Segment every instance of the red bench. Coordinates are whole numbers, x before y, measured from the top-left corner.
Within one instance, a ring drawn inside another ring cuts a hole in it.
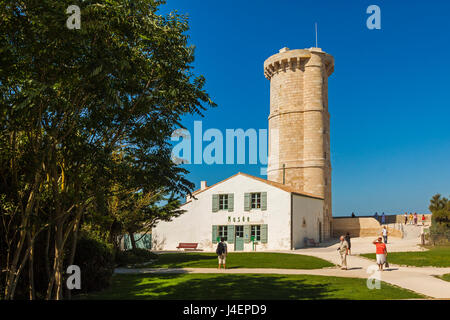
[[[184,249],[185,251],[192,250],[192,251],[197,249],[198,245],[198,243],[179,243],[179,245],[175,248],[180,249]]]

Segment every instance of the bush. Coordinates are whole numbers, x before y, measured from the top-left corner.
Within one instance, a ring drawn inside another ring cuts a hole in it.
[[[148,262],[152,260],[154,260],[158,258],[157,254],[151,252],[145,249],[137,248],[135,249],[127,250],[118,252],[116,255],[116,263],[120,266],[124,266],[132,264],[136,264]]]
[[[431,226],[430,229],[430,240],[433,245],[448,245],[450,242],[450,225],[446,223],[439,223],[434,218]]]
[[[74,290],[73,293],[98,291],[107,287],[111,284],[111,280],[114,270],[114,252],[111,245],[105,243],[86,234],[82,234],[78,241],[74,260],[74,264],[79,266],[81,270],[81,290]]]

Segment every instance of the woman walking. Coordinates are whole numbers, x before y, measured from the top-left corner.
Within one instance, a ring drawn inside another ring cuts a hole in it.
[[[386,262],[387,252],[386,243],[385,245],[382,241],[382,237],[378,237],[378,239],[374,241],[373,242],[373,243],[376,247],[376,258],[378,266],[380,271],[383,271],[383,266]]]

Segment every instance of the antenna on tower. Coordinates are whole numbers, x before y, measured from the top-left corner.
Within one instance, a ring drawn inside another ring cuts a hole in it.
[[[315,24],[315,38],[316,42],[315,47],[318,48],[318,38],[317,25],[317,21]]]

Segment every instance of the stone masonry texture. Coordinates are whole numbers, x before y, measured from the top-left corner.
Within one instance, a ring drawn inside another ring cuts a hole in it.
[[[322,225],[322,239],[329,239],[332,235],[331,178],[330,145],[330,118],[328,110],[328,77],[334,72],[334,58],[319,48],[289,50],[283,47],[280,52],[268,58],[264,63],[264,75],[270,82],[269,146],[268,180],[284,183],[301,191],[319,196],[324,198],[324,213]]]

